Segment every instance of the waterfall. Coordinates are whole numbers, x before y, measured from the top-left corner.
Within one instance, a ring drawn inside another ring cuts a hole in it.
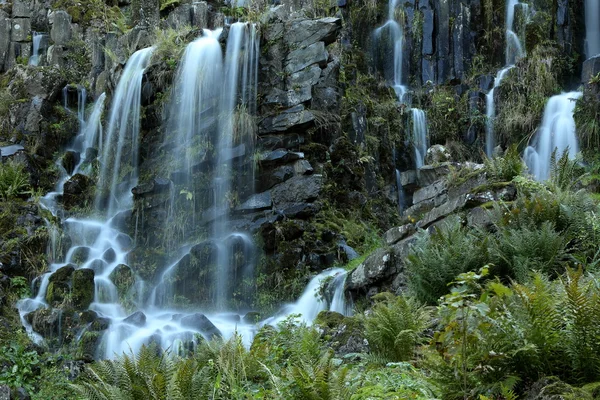
[[[19,311],[21,320],[27,331],[36,342],[41,342],[42,337],[34,332],[31,326],[25,319],[25,315],[40,308],[48,306],[45,298],[51,274],[67,264],[59,261],[58,244],[59,239],[57,226],[49,220],[45,219],[50,238],[47,251],[50,264],[48,272],[39,277],[40,285],[35,297],[18,301],[17,307]],[[80,123],[79,133],[75,139],[73,144],[69,149],[80,154],[94,144],[96,132],[101,131],[101,119],[106,95],[103,93],[97,100],[89,117],[85,120],[85,108],[86,98],[85,89],[80,87],[78,91],[78,111]],[[81,169],[84,163],[92,162],[81,157],[71,174],[67,173],[58,161],[58,166],[62,173],[54,191],[49,193],[40,200],[40,205],[51,212],[55,216],[61,211],[57,200],[63,193],[63,186],[67,180]]]
[[[420,169],[423,165],[428,147],[427,138],[427,123],[425,111],[415,108],[411,108],[412,122],[412,141],[415,152],[416,169]]]
[[[344,289],[347,273],[343,268],[333,268],[324,271],[311,279],[300,298],[295,303],[284,306],[276,315],[263,321],[263,324],[276,325],[291,316],[298,316],[298,320],[309,325],[312,324],[319,313],[326,310],[338,312],[344,315],[351,315],[351,306],[346,300],[344,294]]]
[[[212,213],[209,244],[216,250],[216,271],[204,265],[192,265],[213,276],[214,288],[200,288],[200,282],[190,282],[196,290],[214,291],[212,308],[199,312],[197,304],[188,304],[183,310],[174,299],[182,296],[174,282],[181,264],[189,261],[197,244],[197,236],[189,235],[179,240],[170,260],[157,275],[157,283],[145,282],[126,264],[135,242],[112,222],[132,204],[131,190],[137,183],[137,149],[140,124],[141,86],[153,49],[149,48],[134,53],[127,62],[113,96],[104,137],[100,121],[106,96],[99,96],[88,119],[81,117],[82,127],[71,149],[82,152],[91,147],[101,147],[99,185],[105,192],[97,194],[96,207],[107,210],[101,218],[69,218],[64,221],[65,230],[71,238],[71,247],[63,258],[52,245],[53,261],[48,272],[41,277],[34,297],[20,301],[19,308],[23,324],[36,339],[42,340],[27,322],[27,315],[39,308],[53,306],[46,301],[51,274],[70,264],[77,270],[93,270],[94,294],[89,309],[108,324],[95,355],[108,359],[123,352],[138,351],[142,345],[153,342],[176,353],[196,344],[199,335],[207,339],[217,336],[227,339],[237,332],[249,346],[258,326],[236,312],[229,311],[234,293],[239,296],[239,282],[253,280],[256,252],[251,236],[233,229],[228,216],[234,205],[233,198],[244,189],[246,197],[253,192],[253,162],[255,130],[252,116],[256,109],[259,39],[256,28],[253,24],[233,23],[230,29],[224,55],[218,40],[222,30],[205,31],[203,36],[188,45],[177,72],[165,132],[165,141],[174,146],[166,146],[172,172],[180,172],[185,176],[172,186],[181,185],[192,192],[197,184],[201,192],[211,193],[197,202],[202,206],[202,217]],[[305,313],[304,319],[310,322],[322,308],[350,314],[344,294],[345,270],[329,270],[313,279],[294,312]],[[119,273],[127,272],[134,281],[124,292],[116,285]],[[327,295],[321,301],[314,297],[315,288],[328,276]],[[197,173],[211,174],[213,179],[198,180]],[[86,93],[79,88],[78,101],[85,102]],[[196,209],[188,207],[177,211],[196,214]],[[87,173],[82,162],[74,170]],[[101,201],[106,192],[110,195],[108,203]],[[76,336],[82,339],[87,327]],[[86,109],[78,104],[78,114]]]
[[[536,180],[541,181],[548,179],[550,175],[551,159],[552,155],[556,150],[556,157],[560,158],[567,150],[570,158],[574,158],[579,149],[576,133],[576,127],[573,115],[577,100],[582,96],[582,92],[569,92],[554,96],[549,99],[546,105],[541,126],[539,127],[533,144],[527,147],[524,154],[524,157],[529,170]]]
[[[495,146],[494,127],[494,120],[496,115],[495,106],[494,96],[496,88],[500,86],[501,83],[508,71],[514,67],[511,65],[500,70],[494,80],[494,87],[490,90],[486,96],[486,155],[491,158]]]
[[[589,58],[600,55],[600,2],[597,0],[585,0],[585,14],[586,36],[586,56]]]
[[[28,64],[32,66],[38,66],[41,60],[43,60],[43,56],[46,49],[47,44],[44,44],[43,41],[47,41],[48,35],[44,33],[36,32],[32,32],[33,36],[32,42],[33,44],[32,55],[29,59]]]
[[[380,27],[376,29],[374,33],[375,37],[375,41],[379,44],[392,45],[393,70],[392,68],[391,86],[395,91],[400,102],[406,101],[405,97],[407,93],[407,87],[403,85],[403,73],[402,68],[403,60],[403,56],[402,52],[404,43],[403,30],[402,26],[395,20],[395,12],[397,5],[397,0],[389,0],[388,9],[388,20]]]
[[[512,69],[517,61],[525,56],[525,51],[524,46],[521,42],[521,38],[515,32],[515,10],[518,4],[524,8],[525,15],[528,15],[528,4],[519,2],[518,0],[507,0],[506,7],[506,26],[505,37],[506,41],[505,56],[505,66],[498,72],[494,81],[494,86],[488,93],[486,97],[486,133],[485,152],[488,157],[492,157],[494,148],[496,146],[494,132],[494,119],[496,115],[494,96],[495,92],[510,69]]]
[[[140,123],[141,91],[143,74],[153,52],[154,48],[146,48],[136,52],[131,56],[126,65],[113,96],[112,103],[101,162],[99,185],[102,190],[98,191],[99,196],[98,203],[108,190],[109,197],[108,216],[113,216],[116,212],[124,209],[130,204],[131,196],[130,189],[137,184],[138,138]],[[124,184],[119,184],[125,180]]]

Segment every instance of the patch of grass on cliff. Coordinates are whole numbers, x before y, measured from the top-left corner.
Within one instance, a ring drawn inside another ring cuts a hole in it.
[[[124,25],[124,16],[119,7],[115,5],[110,7],[105,0],[55,0],[52,5],[53,10],[65,10],[71,15],[73,23],[78,23],[87,26],[94,20],[99,20],[104,23],[106,31],[116,30],[121,30]]]
[[[544,108],[549,97],[561,92],[561,81],[573,68],[572,59],[563,53],[556,43],[547,41],[536,47],[527,58],[519,61],[502,82],[499,91],[500,96],[497,106],[497,116],[494,122],[494,131],[499,143],[503,145],[522,142],[531,136],[539,125],[543,115]]]

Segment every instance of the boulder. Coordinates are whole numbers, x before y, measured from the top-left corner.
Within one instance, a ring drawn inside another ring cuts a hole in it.
[[[92,302],[94,298],[95,285],[94,282],[94,270],[86,268],[84,269],[79,269],[74,271],[72,277],[72,300],[74,308],[81,310],[87,309]]]
[[[173,29],[178,30],[184,26],[192,26],[192,4],[182,4],[170,12],[166,20],[167,26]]]
[[[192,329],[202,333],[204,335],[209,339],[219,338],[222,336],[220,331],[216,327],[204,314],[198,313],[182,317],[180,321],[182,327]]]
[[[355,269],[350,273],[346,284],[348,289],[354,291],[365,291],[374,284],[386,279],[396,272],[395,254],[385,249],[380,249],[382,248],[376,250],[370,255]]]
[[[140,311],[137,311],[132,314],[123,320],[124,323],[130,324],[135,326],[140,327],[144,326],[146,323],[146,317],[144,313]]]
[[[33,330],[46,338],[58,337],[61,329],[61,317],[62,311],[58,309],[41,308],[25,315],[25,319],[31,324]]]
[[[67,209],[77,206],[82,206],[89,200],[90,196],[89,190],[93,183],[91,179],[85,175],[81,174],[75,174],[64,184],[63,191],[63,203]]]
[[[271,189],[271,195],[274,206],[280,210],[302,203],[310,202],[317,199],[321,191],[323,183],[323,179],[322,175],[312,174],[314,175],[303,175],[294,177],[285,182],[278,185]]]
[[[309,19],[301,19],[292,21],[287,24],[286,31],[284,38],[285,42],[292,48],[303,48],[320,41],[327,45],[334,42],[342,26],[342,22],[340,18],[330,17],[315,20]]]
[[[61,163],[67,174],[71,175],[76,167],[79,163],[81,158],[79,153],[75,151],[66,151],[62,158]]]
[[[71,29],[71,16],[67,12],[62,10],[58,10],[53,13],[53,21],[51,31],[51,38],[55,45],[66,45],[71,39],[72,34]]]
[[[309,87],[315,85],[319,82],[322,70],[319,65],[313,65],[309,67],[293,73],[286,78],[286,87]]]
[[[386,245],[390,246],[404,239],[409,236],[413,235],[416,231],[415,225],[411,224],[407,224],[402,226],[396,227],[390,229],[384,234],[384,238]]]

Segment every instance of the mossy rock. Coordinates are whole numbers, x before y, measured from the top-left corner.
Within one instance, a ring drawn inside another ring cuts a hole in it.
[[[70,282],[71,277],[75,269],[74,265],[69,264],[60,268],[53,273],[49,278],[49,283],[57,282],[62,283],[66,283]]]
[[[330,311],[321,311],[317,316],[315,320],[315,324],[326,327],[330,328],[334,328],[342,324],[345,318],[341,313]]]
[[[47,288],[46,295],[46,301],[48,304],[55,305],[62,303],[68,296],[70,292],[70,288],[69,285],[61,282],[50,282]]]
[[[73,306],[77,309],[87,309],[93,300],[95,287],[94,282],[94,271],[86,268],[87,269],[80,269],[73,272],[72,283],[72,296]]]
[[[109,277],[111,281],[115,284],[119,297],[122,298],[127,294],[135,282],[135,276],[133,272],[130,267],[124,264],[119,264],[112,272]]]
[[[102,336],[102,332],[94,332],[86,331],[82,336],[79,341],[77,345],[76,355],[76,359],[81,360],[88,362],[92,362],[94,360],[98,345]]]
[[[532,385],[531,389],[528,396],[526,396],[526,400],[592,400],[595,398],[586,390],[572,386],[557,379],[557,378],[550,377],[548,378],[544,378]]]

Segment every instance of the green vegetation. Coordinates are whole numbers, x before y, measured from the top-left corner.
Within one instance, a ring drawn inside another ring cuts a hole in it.
[[[16,198],[21,198],[30,192],[30,178],[29,173],[26,172],[23,165],[15,161],[12,160],[0,165],[0,198],[4,201],[12,200]]]

